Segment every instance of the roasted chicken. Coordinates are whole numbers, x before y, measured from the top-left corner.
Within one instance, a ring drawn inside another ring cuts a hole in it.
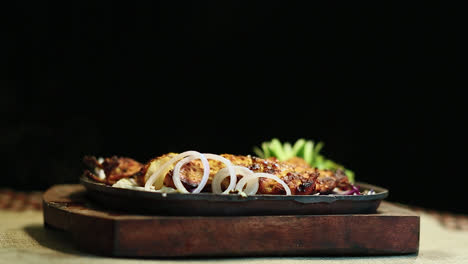
[[[113,156],[114,157],[107,158],[100,160],[93,156],[84,156],[83,162],[93,171],[85,170],[84,174],[88,177],[96,181],[104,183],[111,185],[115,183],[119,180],[123,178],[128,178],[137,174],[143,168],[143,164],[140,163],[130,158]]]
[[[338,187],[343,190],[347,190],[352,187],[347,177],[343,171],[339,170],[335,172],[330,170],[321,170],[309,167],[308,164],[301,159],[296,157],[290,161],[279,161],[274,158],[264,159],[252,156],[246,156],[227,154],[220,155],[229,160],[233,165],[246,167],[252,171],[272,174],[277,176],[287,184],[293,195],[326,194],[332,192],[334,188]],[[178,154],[176,153],[168,153],[153,159],[144,165],[128,158],[120,158],[114,157],[106,159],[100,164],[95,157],[85,157],[85,161],[89,166],[94,166],[104,171],[106,179],[99,178],[97,174],[86,170],[85,175],[95,180],[109,184],[115,183],[118,179],[131,177],[136,179],[136,181],[140,186],[144,186],[149,177],[163,165]],[[181,181],[187,190],[192,190],[196,188],[200,182],[203,174],[203,166],[201,160],[194,160],[189,162],[181,167],[180,175]],[[258,194],[286,194],[283,186],[273,179],[265,178],[259,178]],[[211,182],[215,174],[226,166],[221,162],[216,160],[208,159],[210,170],[208,184],[205,186],[204,191],[211,192]],[[167,170],[162,172],[165,174],[164,181],[164,185],[168,187],[175,187],[172,179],[175,162]],[[225,189],[229,182],[226,178],[222,185]]]

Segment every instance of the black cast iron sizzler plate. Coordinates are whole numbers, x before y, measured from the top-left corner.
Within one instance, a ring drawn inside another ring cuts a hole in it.
[[[346,214],[362,214],[375,213],[381,201],[388,196],[389,191],[384,188],[361,182],[355,182],[361,191],[374,189],[375,194],[365,195],[277,195],[250,195],[246,197],[236,194],[227,195],[208,193],[191,194],[175,193],[162,193],[140,190],[117,188],[93,181],[85,177],[81,177],[80,181],[86,188],[88,197],[100,206],[121,211],[144,214],[163,215],[206,216],[261,215],[301,215]]]

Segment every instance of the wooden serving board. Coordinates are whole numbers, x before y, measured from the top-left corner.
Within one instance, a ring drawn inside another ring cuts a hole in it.
[[[326,215],[239,216],[172,216],[138,215],[112,211],[98,207],[87,200],[85,188],[80,185],[56,185],[47,190],[43,197],[44,226],[60,229],[70,234],[78,247],[90,253],[112,256],[162,257],[215,256],[286,256],[329,255],[380,255],[418,253],[420,222],[419,216],[411,211],[387,202],[382,202],[376,214]]]

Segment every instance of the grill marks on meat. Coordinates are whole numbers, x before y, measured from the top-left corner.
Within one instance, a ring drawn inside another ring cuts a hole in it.
[[[113,156],[109,158],[105,158],[103,162],[99,163],[96,157],[90,156],[85,156],[83,160],[86,165],[94,170],[95,168],[102,169],[106,175],[105,179],[101,179],[95,174],[88,170],[84,172],[85,176],[90,177],[91,179],[111,185],[115,183],[119,180],[123,178],[127,178],[133,176],[140,171],[143,166],[144,165],[130,158]]]
[[[334,172],[330,170],[320,170],[316,169],[319,173],[316,186],[318,192],[322,194],[327,194],[332,192],[335,187],[339,188],[343,190],[351,190],[352,186],[343,170],[339,169]]]
[[[345,190],[351,189],[351,185],[345,173],[341,170],[334,172],[330,170],[321,170],[309,167],[307,163],[299,158],[295,158],[291,162],[287,161],[280,161],[275,158],[264,159],[256,157],[227,154],[222,154],[223,157],[231,161],[232,165],[246,167],[254,172],[269,173],[277,176],[285,182],[289,187],[293,195],[306,195],[318,193],[323,194],[331,193],[335,187]],[[85,171],[85,175],[97,181],[103,182],[107,184],[111,184],[116,183],[119,179],[134,176],[140,186],[144,186],[149,177],[160,167],[177,154],[175,153],[169,153],[153,159],[149,162],[143,165],[132,159],[128,158],[120,158],[116,157],[106,158],[102,164],[98,163],[95,157],[85,157],[84,162],[93,169],[95,167],[103,169],[106,175],[106,179],[102,180],[94,174],[89,171]],[[182,166],[180,172],[180,178],[186,189],[190,191],[196,188],[200,182],[203,174],[203,166],[201,160],[194,160]],[[272,179],[264,178],[259,178],[259,188],[258,193],[263,194],[284,194],[286,193],[282,185]],[[214,160],[209,159],[210,170],[208,183],[203,191],[211,192],[211,183],[214,176],[218,171],[225,167],[224,163]],[[164,185],[170,187],[175,188],[172,178],[175,164],[171,164],[164,176]],[[229,178],[226,178],[222,185],[225,189],[229,183]],[[238,174],[238,179],[242,178]]]
[[[318,192],[322,194],[326,194],[331,192],[336,186],[337,185],[337,181],[335,177],[333,172],[329,170],[322,170],[317,178],[316,187]]]
[[[294,158],[292,162],[286,161],[279,161],[275,158],[263,159],[257,157],[241,156],[251,159],[250,166],[245,166],[255,172],[269,173],[277,176],[285,182],[290,187],[292,195],[306,195],[318,193],[325,194],[330,193],[337,187],[347,190],[352,186],[344,172],[341,169],[334,172],[330,170],[320,170],[316,168],[312,168],[304,161],[299,158]],[[259,178],[259,189],[258,193],[265,194],[285,194],[285,191],[282,185],[272,179],[264,178]],[[235,161],[232,161],[233,164],[237,165]],[[230,159],[227,155],[226,158]]]
[[[293,195],[303,195],[312,194],[315,190],[315,182],[318,175],[316,171],[310,168],[303,166],[299,166],[295,164],[286,162],[281,162],[274,158],[267,159],[263,159],[255,157],[252,157],[252,165],[249,169],[255,172],[269,173],[277,176],[287,184]],[[284,194],[286,193],[282,185],[272,179],[264,178],[260,178],[259,183],[259,193],[266,194]]]
[[[297,159],[293,162],[283,162],[279,161],[275,158],[263,159],[257,157],[226,154],[222,154],[223,157],[231,161],[232,165],[246,167],[254,172],[269,173],[277,176],[285,182],[289,187],[293,195],[307,195],[317,193],[329,193],[337,186],[348,190],[351,186],[344,172],[335,172],[328,170],[320,170],[315,168],[311,168],[304,162]],[[187,190],[192,190],[196,188],[200,182],[203,174],[203,166],[200,160],[194,160],[181,167],[180,178]],[[264,178],[259,178],[259,194],[284,194],[286,193],[282,185],[272,179]],[[218,171],[225,167],[223,163],[218,161],[209,159],[210,170],[208,183],[204,189],[204,191],[210,192],[212,179]],[[173,163],[165,176],[163,185],[175,188],[172,180],[174,164]],[[162,166],[168,160],[177,154],[171,153],[170,157],[166,154],[151,161],[158,166]],[[142,187],[154,170],[150,173],[142,172],[138,173],[141,180],[138,181]],[[222,184],[225,189],[228,185],[230,181],[227,177]],[[145,165],[144,169],[148,169],[148,165]],[[242,176],[238,176],[238,180]]]
[[[339,169],[337,169],[334,175],[336,179],[337,187],[341,189],[345,189],[348,190],[352,188],[351,184],[349,181],[347,176],[343,170]]]

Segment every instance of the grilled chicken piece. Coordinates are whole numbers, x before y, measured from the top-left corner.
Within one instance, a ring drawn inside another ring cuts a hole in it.
[[[302,166],[298,166],[292,163],[278,161],[276,158],[263,159],[255,157],[252,157],[253,164],[249,169],[255,172],[269,173],[277,176],[285,182],[289,187],[293,195],[305,195],[313,193],[315,190],[315,181],[318,175],[314,170]],[[259,189],[258,193],[265,194],[284,194],[286,193],[282,185],[273,179],[265,178],[259,178]]]
[[[307,163],[299,158],[296,158],[290,161],[280,161],[275,158],[264,159],[251,156],[244,156],[228,154],[220,155],[231,161],[233,165],[246,167],[254,172],[259,172],[272,174],[277,176],[285,182],[289,187],[293,195],[305,195],[318,193],[325,194],[332,192],[335,187],[342,189],[350,189],[351,185],[345,173],[341,170],[334,172],[330,170],[321,170],[309,167]],[[178,153],[167,153],[152,160],[144,165],[130,158],[118,157],[105,158],[101,163],[95,157],[87,156],[83,160],[93,171],[86,170],[84,175],[96,181],[105,183],[111,185],[123,178],[134,177],[140,186],[144,186],[149,177]],[[190,162],[181,167],[180,174],[180,178],[186,189],[190,191],[196,188],[200,182],[203,174],[203,166],[201,161],[197,159]],[[266,178],[259,178],[259,188],[258,193],[263,194],[284,194],[286,193],[282,185],[272,179]],[[209,179],[204,191],[211,192],[211,183],[214,176],[218,171],[225,167],[224,163],[214,160],[208,159],[210,167]],[[164,176],[160,182],[154,185],[164,186],[175,188],[172,178],[173,174],[173,170],[176,163],[169,166],[166,170],[162,172]],[[223,188],[227,188],[230,178],[226,178],[222,184]]]
[[[94,173],[88,170],[85,170],[85,176],[97,181],[105,183],[111,185],[115,183],[119,180],[123,178],[127,178],[132,176],[139,172],[144,165],[130,158],[124,157],[120,157],[114,156],[110,158],[105,158],[102,163],[97,161],[96,157],[90,156],[85,156],[83,160],[86,165],[95,172]],[[102,170],[104,173],[103,177],[99,177],[99,170]]]
[[[352,188],[352,186],[347,176],[343,170],[339,169],[337,169],[334,175],[337,181],[337,187],[344,190],[348,190]]]
[[[180,173],[180,177],[181,181],[184,185],[187,190],[191,190],[196,188],[200,182],[203,174],[203,166],[201,160],[194,160],[181,167]],[[144,187],[146,182],[153,173],[161,166],[177,155],[177,153],[169,153],[153,159],[147,164],[143,167],[141,171],[137,173],[137,183]],[[204,190],[210,191],[211,187],[210,188],[211,182],[215,174],[220,170],[226,166],[223,163],[215,160],[208,159],[210,170],[209,178],[207,186]],[[174,163],[164,172],[165,176],[163,181],[165,186],[175,188],[172,178],[173,174],[173,170],[176,163]],[[241,156],[232,156],[235,157],[243,157]],[[239,158],[239,162],[242,163],[240,160]]]
[[[287,163],[295,165],[301,167],[310,168],[310,166],[303,158],[297,157],[293,157],[286,160]]]
[[[144,186],[149,177],[161,166],[165,164],[167,162],[172,158],[178,154],[176,153],[168,153],[161,156],[155,158],[151,160],[143,166],[141,170],[135,175],[137,182],[140,186]],[[170,168],[171,172],[174,166],[173,164]]]
[[[351,190],[352,186],[343,170],[339,169],[334,172],[330,170],[319,170],[317,169],[319,173],[319,177],[317,178],[316,187],[317,192],[323,194],[327,194],[332,192],[334,188],[338,187],[343,190]]]
[[[274,158],[265,159],[249,156],[240,156],[227,154],[220,155],[231,161],[232,165],[243,166],[255,172],[269,173],[279,177],[290,187],[292,195],[304,195],[316,193],[329,193],[336,187],[338,182],[343,186],[349,185],[346,175],[342,172],[339,175],[339,182],[334,172],[327,170],[319,170],[315,168],[311,168],[305,163],[298,160],[292,163],[279,161]],[[201,180],[203,173],[203,167],[200,160],[194,160],[181,167],[180,178],[186,189],[190,191],[196,188]],[[151,175],[161,166],[178,154],[174,153],[169,153],[154,159],[147,164],[143,168],[137,175],[138,182],[142,187]],[[283,186],[274,180],[266,178],[259,178],[259,194],[286,194]],[[211,191],[211,182],[215,174],[221,169],[225,167],[223,163],[218,161],[209,159],[210,170],[209,179],[204,191]],[[170,187],[175,187],[172,179],[174,164],[172,164],[165,173],[164,181],[164,185]],[[225,189],[230,181],[226,178],[222,185]]]
[[[334,176],[334,172],[330,170],[320,170],[319,175],[317,179],[316,186],[317,192],[324,194],[331,192],[336,186],[337,185],[337,181],[335,177]]]

